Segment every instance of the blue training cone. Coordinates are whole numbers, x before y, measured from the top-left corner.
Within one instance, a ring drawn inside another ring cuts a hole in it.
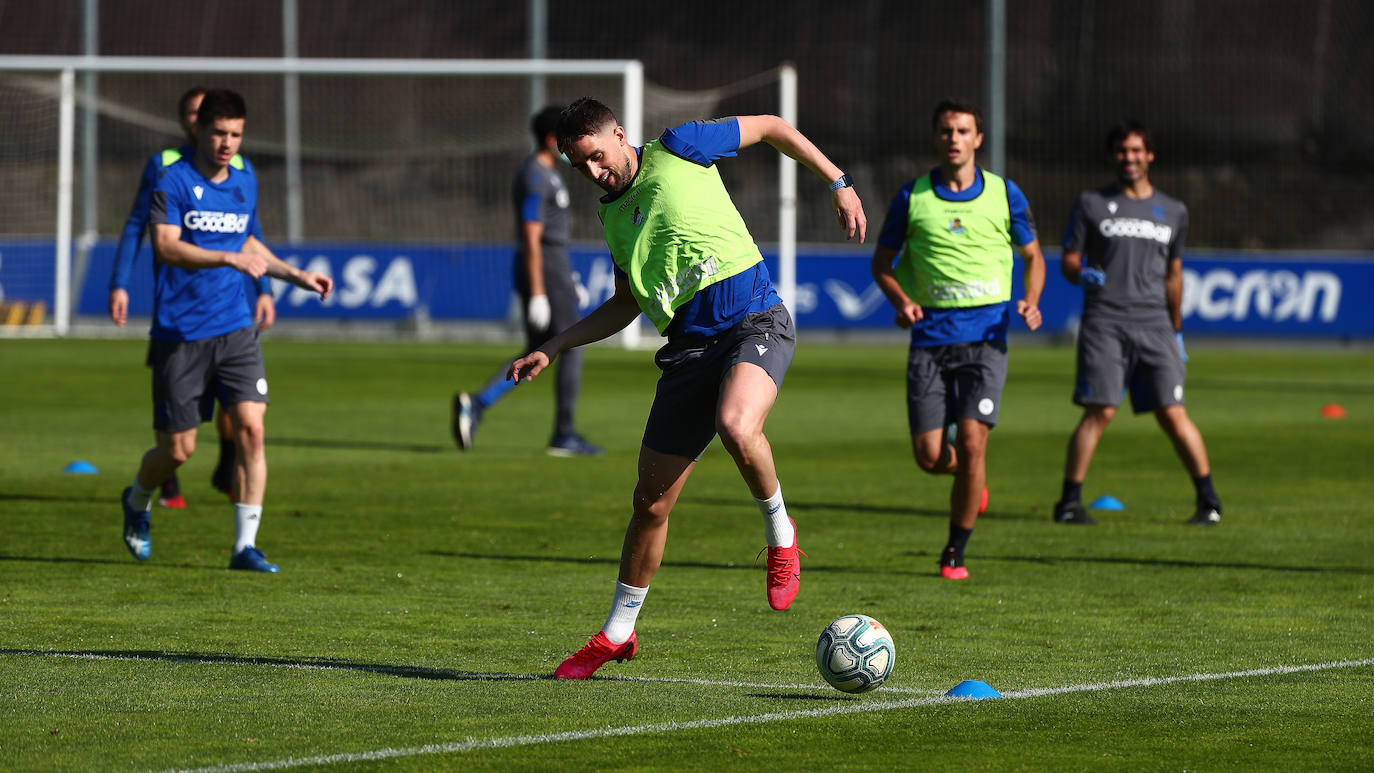
[[[965,680],[944,694],[948,697],[975,699],[982,699],[1001,698],[1001,694],[985,682],[974,680]]]
[[[71,474],[97,474],[98,470],[94,465],[87,461],[83,460],[77,460],[70,463],[64,467],[64,472]]]
[[[1094,500],[1089,506],[1091,509],[1120,511],[1125,509],[1124,504],[1116,498],[1108,495],[1103,495]]]

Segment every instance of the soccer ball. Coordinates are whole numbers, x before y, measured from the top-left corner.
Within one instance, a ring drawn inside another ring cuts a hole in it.
[[[849,614],[837,618],[823,630],[818,640],[816,653],[818,669],[827,683],[839,690],[848,693],[862,693],[880,686],[890,675],[895,659],[895,650],[890,632],[877,620],[862,614]]]

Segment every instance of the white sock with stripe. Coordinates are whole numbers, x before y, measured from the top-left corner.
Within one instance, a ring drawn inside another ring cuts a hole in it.
[[[247,547],[254,545],[263,509],[261,505],[234,504],[235,522],[235,542],[233,553],[237,554]]]
[[[634,630],[636,620],[648,591],[648,587],[639,588],[617,581],[615,594],[610,613],[602,631],[611,642],[618,644],[625,642]]]
[[[772,496],[765,500],[754,499],[765,520],[766,539],[769,546],[778,547],[792,547],[795,537],[795,530],[788,517],[779,484],[778,488]]]

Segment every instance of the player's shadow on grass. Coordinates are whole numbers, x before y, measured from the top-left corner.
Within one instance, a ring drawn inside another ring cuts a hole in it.
[[[787,510],[795,512],[825,512],[858,515],[887,515],[929,517],[948,520],[950,513],[948,508],[935,509],[906,506],[876,505],[848,502],[828,502],[786,499]],[[721,507],[741,507],[749,510],[747,500],[684,496],[678,501]],[[1035,514],[998,511],[994,506],[979,518],[1010,520],[1035,520],[1043,517]]]
[[[750,693],[746,697],[773,700],[799,701],[797,700],[830,702],[841,701],[856,701],[861,699],[853,696],[838,694],[804,693]]]
[[[447,558],[486,560],[518,562],[545,562],[593,565],[619,566],[620,556],[606,557],[593,556],[582,558],[578,557],[471,553],[454,551],[425,551],[425,555]],[[749,559],[737,562],[662,561],[662,567],[713,569],[764,569],[764,563],[761,557],[757,566]],[[849,567],[832,567],[808,565],[805,571],[856,571]]]
[[[1374,394],[1374,385],[1350,382],[1340,383],[1327,382],[1318,384],[1312,382],[1292,380],[1254,379],[1194,376],[1190,374],[1188,378],[1188,388],[1192,393],[1207,390],[1311,395],[1318,387],[1323,394],[1360,396]],[[1047,373],[1018,373],[1008,378],[1008,385],[1018,384],[1064,385],[1067,390],[1072,387],[1071,379],[1066,379],[1063,375]]]
[[[1198,561],[1173,559],[1090,556],[1001,556],[979,555],[978,560],[1040,563],[1050,565],[1061,563],[1090,563],[1165,567],[1191,569],[1231,569],[1320,574],[1348,574],[1365,575],[1374,574],[1374,570],[1360,567],[1314,566],[1293,566],[1231,561]]]
[[[942,509],[918,508],[907,506],[873,505],[849,502],[825,502],[788,499],[786,503],[788,511],[822,511],[859,514],[869,514],[906,516],[910,515],[949,518],[948,508]],[[748,509],[748,500],[691,496],[682,496],[679,501],[716,507],[740,507]]]
[[[56,564],[83,564],[122,565],[132,567],[149,567],[141,570],[146,571],[152,568],[177,569],[189,569],[201,571],[222,569],[228,571],[227,567],[221,564],[187,563],[169,563],[161,561],[156,561],[150,564],[139,562],[131,558],[120,559],[59,556],[27,556],[4,554],[0,554],[0,561],[49,563]]]
[[[359,662],[326,658],[296,658],[250,657],[212,653],[174,652],[151,650],[65,650],[0,649],[0,655],[47,657],[59,657],[79,659],[154,662],[158,663],[257,666],[311,670],[363,672],[395,677],[447,681],[532,681],[553,679],[552,675],[517,674],[498,672],[482,672]]]
[[[340,440],[336,439],[289,437],[269,437],[266,442],[268,446],[276,446],[339,450],[384,451],[391,451],[403,453],[447,453],[453,451],[452,444],[435,444],[405,443],[355,439]]]
[[[30,494],[0,494],[0,502],[27,502],[85,504],[109,504],[117,501],[116,495],[87,497],[60,495]]]

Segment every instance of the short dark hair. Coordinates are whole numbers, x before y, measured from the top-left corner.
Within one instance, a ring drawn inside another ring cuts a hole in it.
[[[931,123],[933,130],[937,127],[941,116],[946,112],[951,112],[969,114],[974,116],[976,132],[983,133],[983,117],[980,109],[970,101],[962,99],[946,98],[939,103],[932,114]]]
[[[531,129],[535,138],[536,144],[542,147],[546,137],[551,133],[556,133],[559,118],[563,110],[561,107],[551,105],[544,108],[534,115],[531,121]]]
[[[207,90],[204,86],[194,86],[184,92],[178,101],[177,109],[178,120],[185,115],[189,104],[195,97],[205,94]]]
[[[1107,136],[1106,149],[1109,154],[1114,153],[1117,145],[1133,134],[1140,136],[1144,144],[1146,151],[1153,152],[1153,145],[1152,136],[1149,129],[1142,122],[1132,119],[1127,119],[1118,123],[1111,128]]]
[[[218,119],[231,119],[246,118],[246,104],[242,96],[236,92],[226,89],[207,89],[197,114],[197,123],[201,126],[210,126]]]
[[[608,124],[619,124],[614,112],[604,104],[591,97],[581,97],[561,111],[557,121],[556,136],[559,149],[563,151],[567,144],[580,138],[598,133]]]

